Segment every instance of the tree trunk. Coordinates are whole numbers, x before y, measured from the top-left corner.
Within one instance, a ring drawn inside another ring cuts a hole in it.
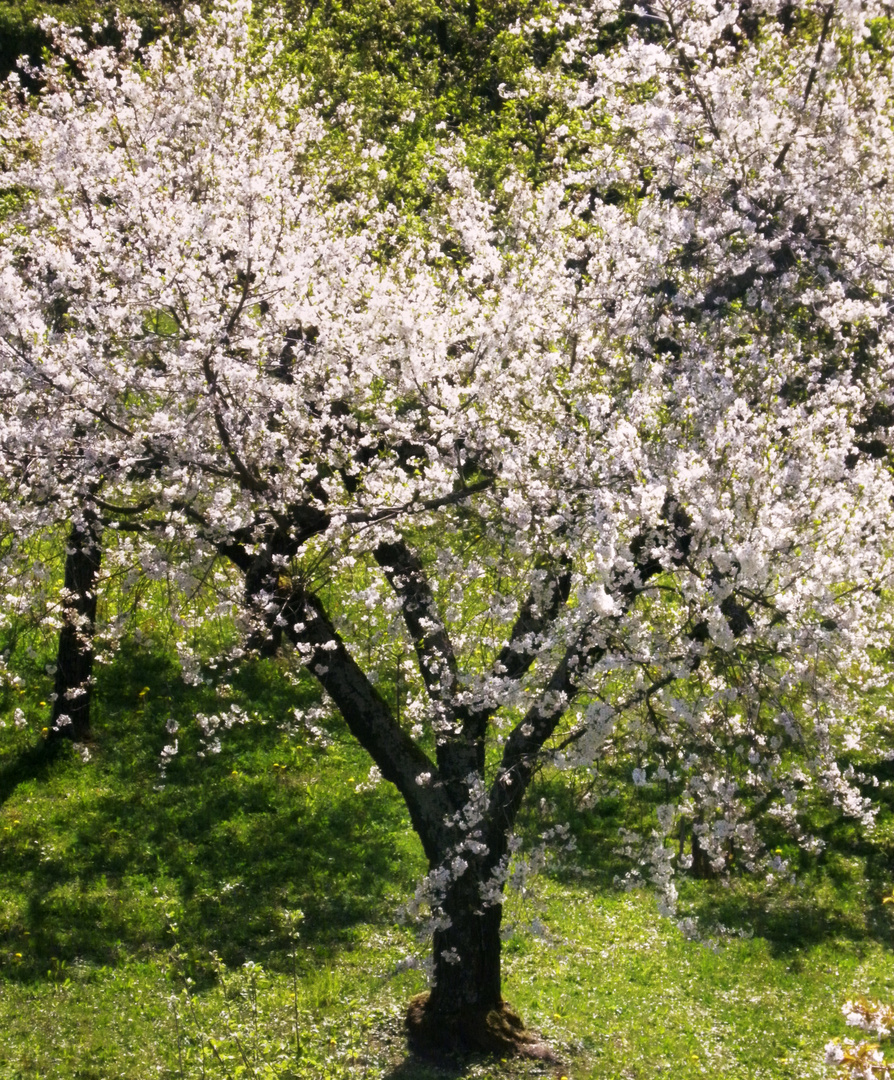
[[[485,1014],[501,1005],[501,946],[500,931],[502,908],[499,904],[483,907],[476,877],[470,868],[452,885],[443,905],[444,916],[450,920],[450,926],[436,930],[433,936],[433,987],[429,1007],[443,1019],[473,1013]]]
[[[63,624],[59,635],[50,739],[67,738],[82,742],[90,736],[90,709],[94,656],[93,637],[97,606],[96,588],[101,558],[98,516],[94,510],[86,509],[80,521],[73,523],[68,539],[62,599],[63,607]]]
[[[696,825],[701,826],[703,822],[699,819],[693,822],[691,838],[691,853],[692,857],[691,874],[695,879],[707,880],[717,876],[714,870],[709,857],[701,844],[700,835],[695,829]]]
[[[536,1035],[526,1030],[521,1019],[503,999],[501,992],[501,936],[502,905],[498,904],[483,906],[481,885],[489,882],[494,860],[488,859],[486,864],[470,865],[463,874],[451,882],[439,912],[449,924],[435,931],[433,937],[433,987],[429,993],[419,995],[410,1002],[407,1015],[408,1040],[412,1049],[422,1054],[440,1054],[444,1052],[479,1052],[522,1055],[554,1061],[551,1051]]]

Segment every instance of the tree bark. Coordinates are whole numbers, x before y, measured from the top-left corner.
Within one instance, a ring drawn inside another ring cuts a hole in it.
[[[89,507],[72,526],[68,537],[62,597],[63,621],[58,643],[52,716],[49,735],[51,739],[66,738],[79,742],[88,738],[91,732],[90,719],[94,652],[93,639],[97,607],[97,582],[101,559],[98,514]]]
[[[443,904],[443,915],[450,920],[450,925],[433,933],[433,987],[429,1004],[432,1011],[447,1020],[473,1013],[485,1014],[502,1003],[501,986],[501,948],[500,929],[503,907],[497,903],[483,908],[478,876],[469,868],[450,888]]]
[[[492,874],[499,861],[491,850],[482,859],[472,859],[465,871],[451,881],[438,913],[446,924],[435,931],[433,937],[433,975],[431,992],[416,996],[409,1004],[406,1020],[409,1046],[418,1053],[439,1055],[445,1052],[479,1052],[517,1055],[555,1061],[554,1053],[536,1034],[526,1029],[520,1017],[501,996],[501,937],[502,905],[498,902],[484,903],[483,898],[493,884]],[[450,865],[448,855],[441,865]]]
[[[536,1056],[549,1056],[543,1044],[525,1028],[520,1018],[503,999],[501,989],[501,904],[482,904],[482,885],[487,886],[493,861],[489,856],[485,861],[473,860],[463,873],[452,880],[437,913],[443,924],[433,934],[433,971],[431,991],[410,1001],[407,1016],[408,1041],[412,1049],[423,1054],[454,1052],[532,1053]],[[442,864],[450,865],[448,855]]]

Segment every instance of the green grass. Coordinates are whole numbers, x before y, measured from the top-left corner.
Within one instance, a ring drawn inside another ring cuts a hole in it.
[[[129,648],[101,673],[90,761],[68,748],[48,759],[39,734],[41,702],[48,689],[37,658],[31,678],[3,703],[6,725],[0,740],[0,1080],[237,1077],[394,1080],[450,1080],[543,1075],[581,1080],[645,1078],[802,1078],[826,1076],[822,1047],[831,1036],[846,1034],[839,1005],[850,994],[894,999],[894,911],[879,902],[894,878],[889,847],[858,842],[842,825],[828,828],[829,850],[819,867],[802,867],[797,882],[769,891],[754,882],[691,883],[684,897],[705,923],[754,932],[690,942],[672,922],[658,918],[651,894],[620,892],[611,881],[622,868],[612,850],[619,823],[634,821],[643,808],[626,794],[579,815],[546,780],[541,792],[572,825],[579,847],[575,866],[555,864],[529,897],[515,896],[506,911],[505,994],[558,1051],[562,1066],[480,1060],[428,1064],[406,1058],[401,1027],[403,1004],[425,986],[424,975],[404,962],[427,949],[395,916],[425,867],[399,798],[387,784],[359,792],[371,764],[333,720],[325,749],[284,731],[297,704],[311,700],[311,687],[289,687],[273,662],[248,667],[231,680],[230,700],[241,703],[250,719],[223,735],[221,752],[201,756],[194,716],[221,708],[212,686],[186,687],[164,654]],[[176,719],[180,749],[160,784],[159,754]],[[9,721],[19,704],[30,720],[20,732]],[[541,936],[525,931],[537,920]]]

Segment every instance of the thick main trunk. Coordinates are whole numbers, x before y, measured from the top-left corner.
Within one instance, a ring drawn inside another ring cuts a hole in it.
[[[64,737],[83,742],[90,734],[90,710],[94,652],[93,637],[97,606],[96,589],[101,557],[98,520],[95,512],[87,510],[80,521],[73,524],[68,539],[64,576],[63,605],[63,621],[58,644],[50,738]]]
[[[412,1049],[425,1054],[452,1052],[484,1052],[504,1054],[518,1054],[552,1060],[552,1054],[537,1036],[525,1029],[521,1019],[503,999],[501,991],[501,905],[495,902],[485,907],[482,902],[482,885],[487,886],[491,863],[470,867],[450,884],[439,913],[448,924],[435,931],[433,941],[433,985],[430,993],[419,995],[410,1002],[407,1015],[408,1040]]]
[[[429,1006],[432,1011],[445,1019],[470,1013],[485,1013],[501,1005],[501,946],[500,931],[502,908],[499,904],[483,907],[478,883],[470,869],[452,885],[444,903],[443,914],[450,922],[449,926],[436,930],[433,937],[433,986]]]

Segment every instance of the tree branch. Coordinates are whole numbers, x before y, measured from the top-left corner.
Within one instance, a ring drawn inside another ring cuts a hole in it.
[[[378,510],[355,511],[346,515],[345,520],[352,524],[372,524],[395,518],[410,511],[421,512],[438,509],[461,502],[471,496],[493,487],[493,480],[488,478],[441,496],[426,500],[412,500],[394,507],[382,508]]]
[[[832,2],[826,9],[820,36],[814,61],[808,76],[802,101],[801,112],[805,111],[814,84],[836,6]],[[792,140],[788,140],[782,148],[774,163],[774,169],[779,170],[783,168],[786,157],[792,144]]]
[[[555,620],[570,594],[571,577],[570,560],[563,560],[561,572],[553,568],[541,590],[532,589],[522,606],[507,642],[494,664],[492,671],[494,677],[516,682],[529,670],[540,650],[544,633]],[[483,740],[488,721],[496,711],[497,706],[487,706],[481,709],[467,710],[464,722],[464,734],[471,740]]]
[[[652,683],[648,688],[639,692],[615,709],[616,714],[620,714],[646,701],[656,693],[676,680],[677,674],[669,674]],[[586,726],[580,726],[569,733],[559,744],[555,749],[560,752],[576,742],[585,735],[588,729]]]
[[[396,786],[405,800],[413,823],[431,864],[435,866],[443,853],[446,833],[445,819],[455,811],[439,782],[438,770],[430,759],[397,722],[385,701],[354,660],[317,597],[299,588],[289,592],[279,616],[285,633],[300,651],[305,667],[320,683],[336,704],[353,735],[370,755],[386,779]]]
[[[446,628],[441,619],[421,561],[402,539],[394,542],[380,543],[373,554],[400,601],[405,624],[415,647],[421,673],[428,692],[433,701],[449,706],[457,690],[457,666],[454,649]]]
[[[491,820],[501,828],[511,828],[543,747],[552,735],[587,674],[605,655],[604,635],[597,636],[596,618],[592,617],[586,621],[574,643],[568,646],[538,698],[508,736],[499,770],[490,790]],[[634,564],[632,572],[616,572],[613,590],[621,611],[611,617],[613,624],[620,621],[645,589],[649,580],[664,571],[663,563],[653,552],[651,541],[658,538],[655,529],[636,535],[630,546]],[[664,541],[673,541],[672,558],[677,565],[684,563],[692,541],[691,524],[685,511],[668,495],[663,508],[664,521],[657,532],[664,532]]]

